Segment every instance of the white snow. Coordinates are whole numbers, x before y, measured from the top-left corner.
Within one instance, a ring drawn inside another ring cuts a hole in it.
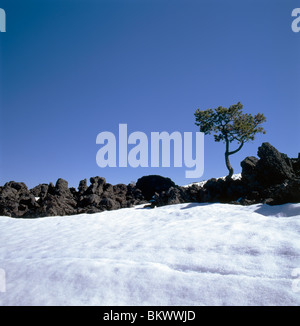
[[[202,187],[208,180],[202,180],[204,181],[196,182],[191,183],[193,184],[184,185],[183,187],[188,187],[193,185],[197,185]],[[241,177],[241,173],[237,174],[232,175],[232,179],[234,180],[238,180],[241,179],[242,175]],[[224,176],[222,177],[216,179],[221,179],[225,180],[226,176]]]
[[[141,206],[96,214],[32,219],[15,219],[7,217],[0,217],[0,269],[5,271],[5,292],[0,292],[0,305],[183,305],[300,305],[300,288],[296,272],[300,267],[300,204],[289,204],[271,207],[266,205],[242,206],[241,205],[217,204],[184,204],[167,206],[154,209],[145,209]]]

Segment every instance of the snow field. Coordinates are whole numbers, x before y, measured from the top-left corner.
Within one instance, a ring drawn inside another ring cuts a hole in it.
[[[0,305],[218,305],[300,305],[300,293],[292,289],[293,278],[292,271],[300,266],[300,204],[289,204],[271,207],[267,205],[244,206],[224,204],[180,204],[145,210],[142,206],[89,215],[85,214],[70,216],[33,219],[14,219],[7,217],[0,217],[0,267],[6,271],[6,291],[0,294]]]

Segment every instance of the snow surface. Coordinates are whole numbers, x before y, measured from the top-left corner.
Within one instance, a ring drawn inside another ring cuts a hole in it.
[[[189,187],[193,185],[197,185],[202,187],[208,180],[202,180],[204,181],[196,182],[191,183],[193,184],[184,185],[183,187]],[[234,180],[238,180],[242,178],[241,173],[237,174],[232,175],[232,179]],[[221,179],[225,180],[226,176],[224,176],[222,177],[216,179]]]
[[[216,204],[180,204],[151,209],[146,209],[141,206],[102,213],[32,219],[15,219],[7,217],[0,217],[0,269],[5,271],[5,292],[0,292],[0,305],[182,305],[300,305],[300,289],[296,288],[295,269],[300,268],[300,204],[289,204],[278,206],[259,205],[245,206],[214,203]]]

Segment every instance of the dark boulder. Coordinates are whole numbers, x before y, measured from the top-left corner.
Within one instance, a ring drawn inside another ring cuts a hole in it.
[[[56,183],[55,188],[55,194],[59,196],[67,197],[72,196],[70,190],[68,186],[68,182],[65,180],[61,178],[59,178]]]
[[[81,194],[85,193],[85,191],[86,191],[88,187],[87,186],[87,179],[83,179],[85,180],[81,180],[79,183],[78,189],[78,193]]]
[[[169,205],[185,203],[196,202],[201,202],[201,199],[203,195],[203,188],[197,185],[193,185],[189,187],[181,187],[179,186],[171,187],[167,190],[159,193],[155,193],[153,197],[151,198],[150,203],[151,203],[150,207]]]
[[[0,188],[0,215],[4,215],[14,217],[24,217],[28,218],[59,215],[71,215],[79,213],[92,213],[128,207],[146,202],[142,192],[133,185],[118,184],[114,186],[106,182],[105,178],[97,177],[92,177],[90,186],[87,185],[86,179],[80,181],[78,189],[68,187],[68,182],[61,178],[57,180],[55,187],[52,183],[48,184],[41,184],[29,190],[27,188],[25,184],[12,181],[7,183]]]
[[[248,156],[250,157],[246,157],[241,163],[242,171],[241,176],[242,174],[242,180],[245,182],[256,182],[257,178],[257,164],[259,160],[256,157],[252,156]]]
[[[100,208],[95,206],[89,206],[82,208],[83,207],[79,207],[77,210],[77,213],[80,214],[91,214],[98,213],[104,211]]]
[[[57,216],[72,215],[77,213],[76,206],[77,206],[77,202],[71,190],[68,186],[68,182],[60,177],[56,183],[54,188],[52,183],[49,184],[48,189],[46,196],[41,197],[38,202],[40,206],[33,212],[27,213],[27,217],[44,216]]]
[[[127,203],[127,207],[132,207],[132,206],[145,203],[146,201],[143,195],[141,190],[130,184],[127,186],[126,199]]]
[[[77,210],[81,213],[93,213],[99,211],[108,210],[112,210],[129,207],[140,204],[146,202],[140,190],[135,187],[136,186],[121,184],[113,185],[106,182],[105,178],[97,177],[90,178],[91,184],[88,188],[85,181],[81,181],[78,190]]]
[[[259,181],[267,186],[282,183],[285,179],[292,180],[295,176],[291,161],[286,155],[281,153],[274,147],[268,143],[263,143],[258,149],[258,155],[260,159],[257,163],[255,172],[257,173],[257,178]]]
[[[202,186],[194,184],[188,187],[178,187],[171,179],[157,175],[150,175],[142,177],[137,181],[136,185],[132,184],[127,185],[123,184],[111,185],[103,178],[97,176],[90,178],[90,183],[88,187],[86,179],[80,181],[78,189],[68,187],[68,182],[61,178],[57,180],[55,187],[52,183],[39,185],[29,190],[24,183],[11,181],[0,187],[0,215],[25,218],[58,215],[71,215],[81,213],[92,213],[123,208],[144,203],[151,200],[151,207],[192,202],[218,202],[248,205],[258,203],[266,203],[270,205],[275,205],[300,202],[300,155],[296,158],[290,158],[285,154],[281,153],[269,143],[263,143],[258,150],[259,159],[253,156],[247,157],[241,162],[242,172],[242,180],[235,180],[226,178],[210,179]]]
[[[174,182],[169,178],[164,177],[159,175],[147,175],[149,176],[144,176],[138,179],[136,184],[136,188],[140,189],[145,199],[150,200],[155,193],[159,193],[163,191],[167,191],[169,188],[174,187],[176,186]]]
[[[87,195],[82,197],[82,199],[80,201],[79,206],[83,208],[84,207],[90,206],[94,206],[96,207],[100,204],[101,198],[99,195],[93,194],[89,194]]]
[[[241,204],[266,203],[272,205],[293,202],[300,202],[300,187],[299,189],[300,181],[298,167],[300,166],[299,159],[291,159],[285,154],[281,153],[274,147],[268,143],[263,143],[258,149],[258,155],[260,159],[253,157],[248,157],[243,161],[241,162],[242,170],[242,182],[244,182],[244,189],[247,189],[246,194],[242,194]]]
[[[2,188],[1,186],[0,195],[0,215],[15,217],[26,217],[26,213],[27,214],[34,210],[39,206],[35,199],[35,196],[30,192],[25,184],[22,182],[11,181],[6,183]]]
[[[238,200],[238,199],[246,194],[249,188],[240,180],[236,180],[225,178],[217,178],[219,179],[212,178],[207,181],[203,186],[203,190],[204,191],[200,192],[202,202],[221,202],[225,203],[234,202]]]
[[[47,195],[49,187],[49,185],[47,184],[39,184],[39,185],[31,189],[30,190],[31,194],[32,194],[36,197],[43,198]]]
[[[292,158],[291,161],[293,169],[297,177],[300,177],[300,152],[298,155],[298,158]]]
[[[186,198],[188,198],[188,201],[191,202],[202,202],[202,201],[205,191],[201,186],[194,184],[188,187],[181,187],[184,189]]]
[[[121,208],[119,202],[111,198],[105,197],[103,198],[102,198],[99,205],[102,210],[115,210]]]
[[[209,202],[215,202],[220,201],[220,198],[223,194],[224,196],[224,187],[225,181],[222,179],[211,178],[205,183],[203,187],[206,192],[206,201]]]
[[[279,205],[287,203],[299,203],[300,201],[300,180],[295,179],[293,180],[287,180],[280,184],[273,185],[269,187],[262,190],[262,196],[263,200],[262,201],[267,203],[270,205]]]
[[[186,193],[186,189],[181,187],[170,187],[169,189],[160,193],[156,193],[153,197],[152,200],[153,206],[162,206],[167,205],[178,204],[188,202],[187,194]]]
[[[27,216],[30,217],[36,217],[55,216],[59,216],[72,215],[77,213],[76,206],[76,202],[75,200],[71,201],[70,199],[66,199],[65,197],[49,194],[48,194],[40,204],[40,207],[34,212],[34,216],[30,215]]]
[[[127,186],[124,184],[118,184],[113,186],[113,194],[112,198],[119,204],[115,204],[118,205],[122,208],[128,207],[127,198]],[[106,195],[106,192],[105,193]]]
[[[98,177],[98,176],[96,177],[91,177],[90,180],[91,185],[87,188],[86,193],[89,194],[96,194],[101,196],[103,192],[103,188],[106,184],[106,179],[102,177]]]

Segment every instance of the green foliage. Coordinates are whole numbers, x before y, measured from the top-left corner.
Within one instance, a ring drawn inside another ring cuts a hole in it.
[[[265,130],[259,125],[267,120],[264,115],[260,113],[256,114],[253,118],[252,114],[242,113],[243,106],[239,101],[236,105],[232,105],[228,108],[222,107],[221,106],[215,109],[199,110],[198,108],[195,113],[196,121],[196,125],[200,127],[200,131],[206,134],[215,133],[214,137],[216,142],[222,141],[231,143],[232,141],[236,141],[239,143],[244,143],[250,140],[254,140],[255,134],[260,133],[265,133]]]
[[[228,108],[222,107],[221,106],[217,108],[204,110],[197,109],[194,115],[195,115],[196,120],[195,124],[200,127],[200,131],[205,134],[209,134],[213,133],[216,142],[224,141],[226,145],[225,158],[226,165],[229,171],[228,177],[232,177],[233,171],[229,161],[229,156],[239,151],[243,147],[244,143],[254,139],[257,133],[261,133],[265,134],[265,130],[260,125],[267,120],[263,114],[259,113],[254,116],[242,112],[243,106],[239,101],[236,105],[232,105]],[[236,140],[240,147],[233,151],[229,151],[229,144]]]

